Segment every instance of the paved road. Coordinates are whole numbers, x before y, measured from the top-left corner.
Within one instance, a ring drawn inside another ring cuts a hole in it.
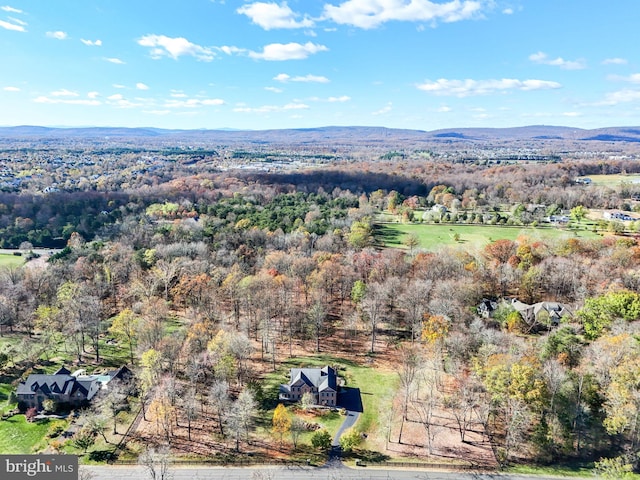
[[[502,474],[498,473],[484,473],[398,469],[390,470],[366,467],[361,468],[303,467],[267,467],[245,468],[221,467],[175,467],[170,470],[174,480],[303,480],[307,479],[322,480],[494,480],[558,480],[559,477],[550,477]],[[92,480],[143,480],[151,479],[143,467],[135,466],[88,466],[83,468],[92,473]]]

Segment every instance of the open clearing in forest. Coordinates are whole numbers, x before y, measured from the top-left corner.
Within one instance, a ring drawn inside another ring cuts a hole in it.
[[[521,236],[525,236],[533,240],[544,240],[574,238],[598,238],[597,234],[589,230],[573,230],[549,227],[542,228],[517,226],[513,227],[482,225],[439,224],[415,224],[385,223],[375,225],[374,235],[377,243],[386,247],[402,248],[407,249],[403,243],[407,235],[414,234],[418,238],[419,244],[414,248],[434,251],[447,246],[460,246],[468,249],[481,248],[485,245],[494,241],[502,239],[515,240]]]
[[[278,371],[270,373],[265,377],[264,382],[265,393],[275,401],[279,384],[289,381],[289,368],[322,367],[326,365],[338,366],[338,374],[346,383],[347,387],[360,388],[361,392],[364,411],[354,428],[360,432],[374,434],[380,426],[378,422],[380,413],[390,408],[392,395],[397,388],[398,378],[394,371],[383,369],[375,369],[369,366],[359,365],[354,361],[330,355],[321,354],[313,357],[295,357],[283,361]],[[332,426],[335,430],[329,431],[333,435],[342,422],[338,421]],[[272,416],[274,411],[270,410],[266,413],[269,420]]]
[[[15,267],[23,265],[25,262],[25,257],[21,256],[9,254],[0,254],[0,267]]]
[[[604,174],[602,175],[588,175],[587,177],[592,180],[592,184],[600,186],[606,186],[613,187],[618,186],[624,183],[631,184],[640,184],[640,174],[610,174],[606,175]]]

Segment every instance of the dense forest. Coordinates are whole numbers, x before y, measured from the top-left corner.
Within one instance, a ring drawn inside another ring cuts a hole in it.
[[[104,338],[117,337],[138,374],[142,403],[156,419],[156,436],[171,444],[175,433],[163,416],[176,416],[189,425],[204,402],[220,436],[239,444],[249,441],[256,410],[276,407],[258,385],[265,370],[274,370],[286,358],[300,353],[349,352],[361,361],[373,362],[389,352],[397,384],[380,417],[389,419],[365,427],[370,449],[375,437],[400,445],[417,441],[406,437],[411,425],[422,426],[423,455],[437,454],[438,416],[452,419],[464,444],[472,430],[488,439],[496,463],[591,461],[607,458],[624,465],[636,465],[640,439],[640,248],[633,235],[605,235],[591,240],[567,237],[542,241],[533,234],[513,240],[495,240],[480,249],[444,248],[435,251],[384,248],[375,235],[375,224],[382,211],[411,222],[434,222],[422,213],[443,204],[449,215],[438,222],[535,225],[551,214],[594,208],[638,209],[635,184],[606,187],[576,184],[577,176],[640,171],[631,160],[487,163],[388,158],[281,172],[248,171],[158,172],[155,180],[120,188],[93,185],[50,193],[18,191],[0,193],[0,247],[18,247],[24,242],[43,247],[66,247],[43,264],[5,270],[0,277],[0,335],[21,335],[21,344],[2,346],[2,368],[22,375],[57,350],[69,352],[80,362],[100,362]],[[565,305],[570,313],[556,323],[546,314],[525,318],[512,306],[511,297],[530,304],[553,302]],[[490,317],[482,317],[476,308],[484,301],[496,303]],[[18,351],[26,357],[17,364],[11,362]]]
[[[502,210],[521,205],[534,216],[525,213],[522,223],[539,220],[546,214],[569,210],[579,205],[589,208],[615,208],[628,211],[633,208],[632,196],[640,192],[640,185],[628,183],[614,188],[577,185],[574,180],[582,175],[632,173],[640,169],[633,161],[532,162],[482,165],[439,161],[380,161],[310,168],[288,172],[225,171],[196,174],[180,169],[158,172],[154,180],[149,176],[137,186],[117,184],[107,187],[105,182],[77,184],[72,188],[45,193],[28,186],[14,188],[18,191],[0,193],[0,248],[16,248],[24,241],[40,247],[62,247],[74,231],[87,239],[108,238],[131,218],[158,219],[199,218],[208,226],[199,235],[213,237],[215,228],[247,218],[246,226],[274,231],[279,227],[288,232],[306,222],[306,215],[321,219],[304,226],[309,233],[324,234],[331,225],[343,228],[345,215],[349,208],[355,208],[362,194],[369,195],[377,191],[371,203],[372,208],[383,209],[387,207],[386,194],[395,191],[395,200],[407,208],[430,207],[436,203],[445,205],[451,212],[469,215]],[[536,214],[534,205],[542,205],[544,210]],[[108,166],[99,164],[94,167],[96,171]],[[433,188],[442,185],[447,192]],[[164,210],[156,205],[166,203]]]

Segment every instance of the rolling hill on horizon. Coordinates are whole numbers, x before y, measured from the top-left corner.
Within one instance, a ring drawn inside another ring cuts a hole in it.
[[[305,144],[328,143],[380,144],[409,142],[460,143],[480,144],[498,141],[546,141],[640,143],[640,127],[610,127],[586,130],[572,127],[538,125],[504,128],[449,128],[430,131],[361,126],[331,126],[312,128],[256,130],[212,129],[182,130],[176,129],[109,127],[49,127],[24,125],[26,126],[0,127],[0,138],[5,140],[18,139],[38,140],[59,139],[112,140],[129,138],[204,141],[210,142],[229,143],[241,142],[266,144],[273,143]]]

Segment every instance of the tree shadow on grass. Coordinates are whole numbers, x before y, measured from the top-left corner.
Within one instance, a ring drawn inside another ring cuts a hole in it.
[[[373,234],[377,245],[400,244],[400,238],[402,234],[397,230],[386,225],[377,224],[373,226]]]
[[[364,450],[356,449],[343,456],[344,457],[348,456],[348,457],[365,462],[369,462],[376,463],[388,461],[392,458],[380,452],[369,450]]]
[[[91,461],[100,462],[105,462],[109,461],[113,459],[113,450],[94,450],[88,453],[88,457]]]

